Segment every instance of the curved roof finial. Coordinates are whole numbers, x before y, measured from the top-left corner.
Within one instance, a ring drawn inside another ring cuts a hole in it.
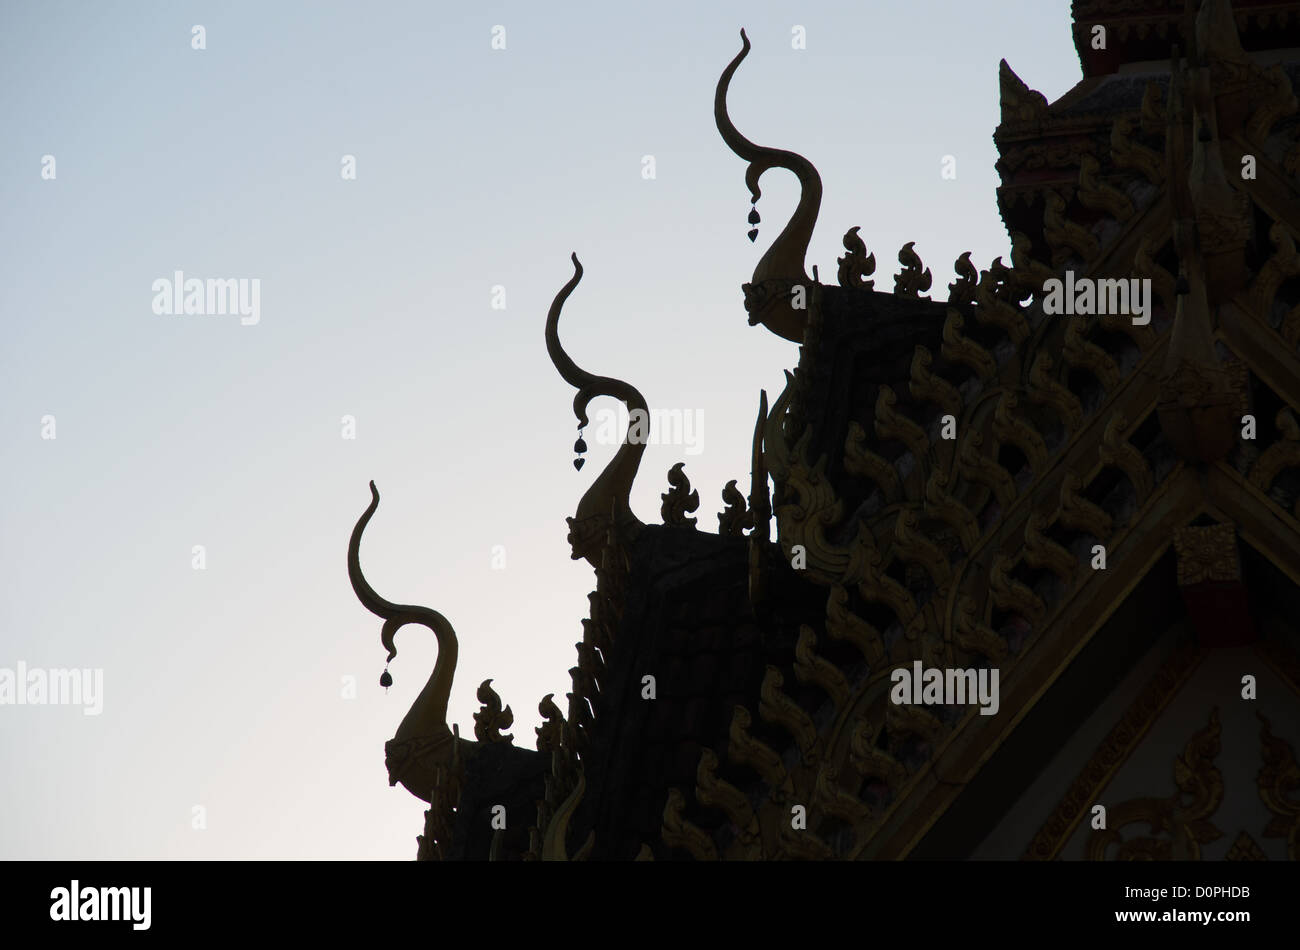
[[[438,769],[451,763],[454,744],[453,735],[446,722],[447,706],[458,657],[458,644],[455,631],[443,615],[427,607],[394,604],[380,596],[364,577],[358,558],[361,538],[379,503],[379,495],[375,483],[370,481],[371,503],[360,517],[351,535],[348,551],[348,574],[356,595],[364,607],[385,620],[381,633],[381,642],[387,651],[389,662],[397,656],[394,635],[403,626],[413,623],[429,627],[438,641],[438,654],[432,673],[386,747],[390,784],[400,782],[418,798],[428,802],[435,784]],[[385,685],[392,682],[385,669]]]
[[[596,397],[607,396],[622,400],[629,412],[628,430],[618,451],[580,500],[574,517],[568,519],[571,528],[569,537],[574,559],[584,558],[594,567],[599,567],[601,555],[611,529],[623,540],[629,540],[643,526],[630,509],[629,496],[645,447],[649,413],[645,399],[636,388],[621,380],[592,374],[580,368],[564,350],[558,338],[558,321],[563,305],[583,276],[582,266],[575,253],[570,256],[575,269],[574,275],[557,294],[548,312],[545,333],[548,355],[565,381],[576,388],[573,409],[580,430],[588,424],[587,407]]]
[[[749,163],[745,177],[754,205],[761,196],[758,180],[767,169],[782,168],[792,171],[798,178],[801,190],[798,204],[788,223],[757,264],[747,292],[746,308],[751,311],[750,324],[761,323],[782,338],[802,343],[808,310],[793,307],[789,295],[789,286],[802,283],[808,293],[810,280],[805,271],[805,258],[819,210],[822,193],[821,178],[811,162],[794,152],[756,145],[738,131],[729,117],[726,100],[731,77],[750,50],[748,38],[741,29],[742,49],[721,74],[716,90],[714,110],[717,127],[725,143],[741,158]],[[750,224],[758,224],[756,207],[750,214]],[[777,286],[764,289],[761,285],[768,281],[778,282]],[[756,229],[750,232],[751,241],[756,235]]]

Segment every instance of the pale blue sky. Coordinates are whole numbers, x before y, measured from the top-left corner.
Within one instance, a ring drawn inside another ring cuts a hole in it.
[[[777,392],[798,348],[746,323],[740,287],[793,206],[797,186],[784,171],[764,177],[759,243],[749,244],[744,166],[720,141],[711,113],[714,86],[746,27],[754,48],[732,85],[732,118],[751,140],[803,152],[822,172],[825,199],[807,262],[833,281],[842,234],[854,224],[878,259],[877,285],[890,290],[899,247],[914,240],[941,300],[962,250],[981,268],[1009,248],[994,200],[999,58],[1052,100],[1079,79],[1066,0],[633,4],[259,3],[5,3],[0,6],[0,105],[7,147],[0,151],[0,438],[6,463],[0,469],[0,666],[103,668],[105,710],[0,705],[0,858],[413,858],[424,804],[387,783],[382,750],[432,666],[436,648],[422,627],[401,632],[392,691],[381,690],[380,622],[356,603],[345,574],[346,541],[376,479],[383,499],[361,552],[371,582],[388,599],[438,608],[459,631],[460,662],[449,714],[470,735],[476,687],[487,676],[516,714],[516,743],[532,748],[540,697],[567,692],[593,572],[569,558],[564,520],[611,451],[594,443],[583,472],[572,470],[572,395],[544,354],[544,315],[577,250],[587,271],[561,322],[561,338],[580,365],[636,384],[652,405],[702,416],[702,452],[650,445],[631,500],[642,520],[657,521],[668,468],[681,459],[701,498],[700,527],[714,531],[726,480],[746,481],[758,389]],[[261,322],[244,327],[237,316],[155,316],[151,283],[179,269],[194,277],[261,279]],[[943,155],[957,156],[957,180],[940,180]],[[342,155],[356,155],[357,180],[340,179]],[[357,417],[356,441],[340,438],[342,415]],[[207,546],[207,570],[191,569],[193,545]],[[191,50],[191,25],[205,26],[207,49]],[[790,49],[793,25],[806,27],[807,50]],[[57,417],[57,440],[41,439],[43,415]],[[344,675],[358,677],[357,699],[340,698]],[[507,49],[490,49],[493,25],[505,25]],[[207,808],[207,830],[191,829],[193,806]],[[490,308],[493,285],[506,287],[506,310]],[[57,179],[40,178],[45,154],[56,158]],[[492,570],[492,546],[505,546],[506,569]],[[656,179],[640,175],[645,154],[655,155]]]

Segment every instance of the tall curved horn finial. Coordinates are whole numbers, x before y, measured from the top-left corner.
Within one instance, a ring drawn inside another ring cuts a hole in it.
[[[574,275],[557,294],[548,312],[545,334],[548,355],[565,381],[577,388],[572,407],[580,429],[588,424],[587,407],[596,397],[607,396],[622,400],[629,412],[628,430],[618,451],[580,500],[574,517],[568,519],[571,529],[569,539],[575,559],[584,558],[595,567],[600,567],[600,553],[606,543],[611,524],[618,536],[629,540],[643,525],[630,510],[629,496],[645,447],[646,438],[634,436],[634,430],[648,431],[649,413],[645,399],[636,388],[621,380],[594,375],[578,367],[564,350],[558,338],[558,321],[563,305],[582,277],[583,269],[575,253],[570,256],[575,269]]]
[[[447,706],[458,657],[458,641],[453,627],[440,612],[425,607],[395,604],[381,597],[366,580],[360,566],[359,551],[362,534],[378,506],[380,496],[372,480],[369,485],[373,500],[360,517],[351,535],[348,552],[348,573],[354,592],[364,607],[385,621],[381,633],[381,643],[387,649],[389,662],[397,656],[394,640],[396,632],[406,624],[414,623],[428,627],[437,638],[438,652],[434,670],[399,726],[393,741],[443,739],[451,737],[446,721]],[[422,788],[423,794],[428,795],[429,788]]]
[[[722,73],[716,88],[714,110],[717,127],[724,141],[733,152],[749,163],[745,177],[754,205],[760,199],[759,177],[770,168],[784,168],[798,176],[801,190],[798,204],[788,223],[757,264],[751,282],[756,302],[747,301],[747,309],[751,309],[750,324],[762,323],[771,331],[788,340],[802,343],[807,315],[807,309],[796,309],[782,294],[764,296],[763,282],[773,280],[788,285],[802,282],[806,289],[810,281],[805,270],[805,257],[819,211],[822,194],[821,178],[812,163],[794,152],[756,145],[738,131],[729,117],[726,100],[731,77],[750,50],[748,38],[741,29],[742,49]],[[750,215],[751,224],[759,222],[756,208]],[[752,240],[756,235],[756,230],[749,232]]]

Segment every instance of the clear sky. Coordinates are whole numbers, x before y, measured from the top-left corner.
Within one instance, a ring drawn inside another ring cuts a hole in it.
[[[833,282],[842,234],[855,224],[878,262],[877,287],[891,290],[899,247],[914,240],[941,300],[963,250],[982,268],[1010,247],[994,204],[999,58],[1052,101],[1079,80],[1066,0],[584,3],[55,3],[7,0],[0,7],[0,268],[0,574],[0,667],[102,669],[103,713],[62,706],[0,705],[0,858],[413,858],[425,805],[387,782],[382,749],[430,672],[437,650],[424,627],[400,632],[391,691],[381,689],[380,621],[357,604],[346,577],[346,541],[376,479],[383,500],[362,546],[362,565],[382,596],[440,609],[459,631],[460,660],[448,715],[470,736],[478,684],[487,677],[516,714],[515,743],[532,748],[540,698],[566,693],[594,573],[569,557],[564,519],[613,450],[593,442],[583,471],[572,469],[572,394],[544,353],[544,316],[577,251],[587,271],[561,320],[561,339],[580,366],[634,383],[654,409],[681,409],[697,421],[698,447],[650,444],[631,501],[642,521],[657,522],[668,469],[680,460],[701,498],[700,528],[716,532],[723,484],[746,480],[759,388],[778,394],[798,348],[747,322],[740,287],[798,198],[794,176],[777,170],[764,177],[759,242],[749,243],[744,164],[723,145],[711,117],[714,85],[747,31],[754,48],[732,83],[731,117],[752,141],[802,152],[820,169],[825,197],[807,262]],[[260,316],[155,314],[153,283],[180,270],[188,277],[260,280]],[[940,178],[943,155],[956,157],[957,179]],[[792,27],[805,27],[806,49],[792,49]],[[206,49],[191,48],[194,25],[204,26]],[[343,416],[356,418],[356,439],[343,439]],[[342,177],[344,156],[355,156],[355,180]],[[494,26],[505,27],[505,49],[492,49]]]

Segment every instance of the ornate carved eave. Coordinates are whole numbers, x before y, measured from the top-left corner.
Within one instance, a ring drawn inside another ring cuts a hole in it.
[[[1130,63],[1167,60],[1173,45],[1188,49],[1191,39],[1184,0],[1074,0],[1072,5],[1074,42],[1085,78],[1113,73]],[[1224,0],[1214,0],[1215,4],[1222,2],[1226,18],[1234,23],[1246,51],[1300,46],[1300,4],[1292,0],[1236,0],[1230,5]],[[1106,28],[1105,49],[1094,48],[1094,27]]]

